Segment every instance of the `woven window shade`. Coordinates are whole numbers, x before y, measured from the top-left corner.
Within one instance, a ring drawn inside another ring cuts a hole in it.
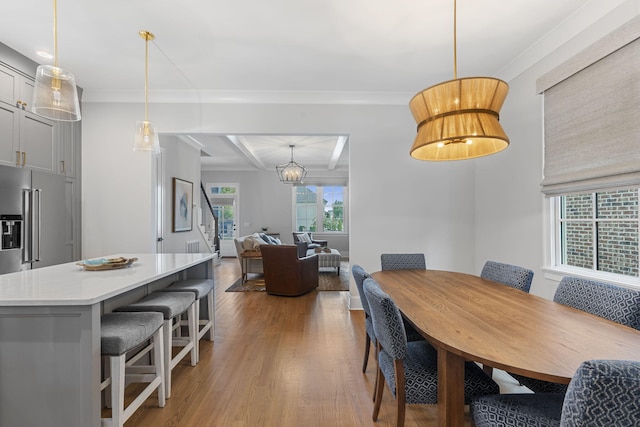
[[[549,196],[632,186],[640,186],[640,40],[638,20],[634,21],[635,30],[630,32],[627,27],[622,37],[609,37],[606,44],[616,49],[602,56],[602,44],[589,48],[599,51],[593,62],[556,84],[544,89],[544,135],[545,139],[543,193]],[[567,74],[566,64],[556,70],[557,74]]]

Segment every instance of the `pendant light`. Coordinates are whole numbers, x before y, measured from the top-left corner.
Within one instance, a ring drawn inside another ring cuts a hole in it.
[[[411,157],[421,160],[441,161],[469,159],[493,154],[503,150],[509,145],[509,139],[499,123],[499,112],[508,93],[508,84],[501,80],[489,77],[457,78],[456,25],[456,0],[454,0],[454,79],[428,88],[415,95],[410,101],[409,106],[417,125],[417,134],[410,152]]]
[[[156,37],[153,34],[145,30],[140,30],[139,34],[145,41],[145,116],[144,121],[137,121],[136,124],[134,145],[133,150],[136,151],[146,151],[156,153],[160,152],[159,140],[158,135],[154,127],[148,120],[148,43]]]
[[[58,67],[57,42],[57,1],[53,0],[54,42],[54,65],[42,65],[38,66],[36,72],[31,111],[39,116],[58,121],[79,121],[81,116],[77,89],[74,75],[70,72],[62,68]]]
[[[293,152],[295,145],[288,145],[291,149],[291,161],[287,163],[277,166],[276,167],[277,172],[282,183],[291,184],[299,184],[303,182],[307,174],[305,167],[299,164],[294,161]]]

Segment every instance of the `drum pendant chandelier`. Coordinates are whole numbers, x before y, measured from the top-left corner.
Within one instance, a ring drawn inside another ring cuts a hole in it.
[[[509,144],[509,139],[499,123],[499,112],[508,93],[508,84],[500,79],[488,77],[457,78],[456,23],[456,0],[454,0],[454,79],[430,87],[417,94],[411,99],[409,106],[417,125],[417,134],[410,152],[411,157],[419,160],[438,161],[460,160],[480,157],[496,153],[505,149]]]

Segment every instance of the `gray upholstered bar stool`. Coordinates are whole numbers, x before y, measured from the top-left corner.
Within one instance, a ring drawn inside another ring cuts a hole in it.
[[[121,312],[146,312],[153,311],[162,313],[164,318],[164,358],[165,380],[165,393],[167,399],[171,397],[171,371],[190,351],[191,355],[191,365],[195,366],[197,362],[197,356],[196,352],[197,340],[195,309],[195,295],[191,292],[154,292],[134,303],[119,307],[114,311]],[[173,337],[173,320],[178,319],[181,314],[187,312],[188,320],[188,337]],[[182,347],[176,355],[172,355],[173,346]]]
[[[159,290],[166,292],[193,292],[196,299],[195,310],[195,314],[197,329],[196,357],[196,361],[199,362],[199,340],[208,332],[208,340],[214,342],[215,307],[214,296],[214,279],[187,279],[173,282],[169,287]],[[200,319],[200,312],[201,306],[200,301],[206,297],[207,308],[207,319]],[[185,321],[181,319],[174,327],[179,327],[184,325]]]
[[[112,426],[122,427],[126,421],[157,388],[158,392],[158,404],[160,408],[165,406],[163,327],[164,320],[162,314],[157,312],[146,312],[124,313],[108,313],[101,316],[101,354],[109,359],[109,363],[105,370],[105,378],[101,383],[100,388],[101,392],[111,385],[110,401],[112,410],[111,418],[103,419],[103,422],[110,421]],[[153,351],[153,365],[141,366],[127,366],[126,361],[127,356],[149,340],[152,342],[151,347]],[[124,395],[126,384],[135,382],[149,383],[125,409]]]

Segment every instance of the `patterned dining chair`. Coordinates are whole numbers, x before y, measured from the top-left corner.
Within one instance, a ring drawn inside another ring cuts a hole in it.
[[[485,396],[474,399],[470,406],[471,416],[476,427],[556,427],[619,426],[640,426],[640,362],[612,360],[590,360],[582,363],[571,380],[566,393],[506,394]]]
[[[530,289],[534,272],[531,270],[523,267],[492,261],[487,261],[484,265],[481,273],[481,277],[486,279],[491,280],[528,293]]]
[[[370,309],[364,293],[363,285],[364,279],[372,277],[359,265],[355,263],[352,267],[352,274],[357,287],[363,309],[365,313],[365,327],[366,333],[364,358],[362,372],[366,372],[371,344],[372,342],[375,347],[375,335],[373,330],[373,326],[370,315]]]
[[[609,284],[571,276],[565,276],[560,282],[554,296],[554,301],[604,318],[636,329],[640,330],[640,291],[624,288]],[[536,393],[565,393],[567,385],[538,380],[515,374],[509,374]]]
[[[372,277],[364,280],[364,290],[371,312],[372,321],[377,342],[378,361],[374,409],[372,419],[377,420],[383,396],[384,384],[388,385],[397,402],[397,427],[403,427],[404,423],[406,404],[436,404],[438,395],[437,351],[425,341],[408,342],[399,310],[395,303],[379,286]],[[469,403],[472,398],[483,395],[500,393],[498,385],[491,379],[473,362],[466,362],[464,383],[465,403]]]
[[[426,262],[424,254],[420,253],[383,253],[381,256],[381,269],[384,270],[417,269],[426,270]]]
[[[529,293],[534,273],[532,270],[522,267],[493,261],[487,261],[484,265],[480,277]],[[485,365],[483,368],[486,373],[491,377],[493,373],[493,368]]]
[[[426,262],[425,255],[421,253],[383,253],[381,256],[381,267],[382,271],[389,270],[426,270]],[[411,324],[410,324],[403,318],[408,341],[415,341],[424,339]]]

